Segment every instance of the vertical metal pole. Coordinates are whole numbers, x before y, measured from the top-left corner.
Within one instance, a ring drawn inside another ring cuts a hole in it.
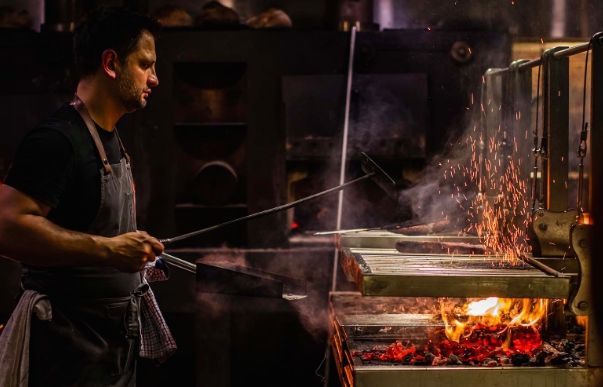
[[[345,182],[347,158],[348,136],[349,130],[349,118],[351,98],[351,93],[353,77],[353,64],[355,47],[356,27],[354,26],[351,31],[350,48],[349,53],[348,70],[346,88],[346,94],[345,107],[343,131],[342,141],[340,173],[339,185],[341,185]],[[343,204],[343,190],[339,192],[336,225],[337,231],[341,228]]]
[[[347,155],[349,124],[349,116],[353,75],[353,65],[355,48],[356,32],[356,25],[351,30],[347,80],[346,87],[346,94],[343,133],[341,153],[340,178],[340,185],[345,183],[345,175],[347,160]],[[330,346],[333,328],[329,323],[329,327],[324,361],[325,365],[325,372],[323,385],[328,387],[330,376],[330,365],[331,359],[330,350]],[[334,252],[332,271],[331,290],[332,292],[336,290],[339,252],[337,247]],[[339,191],[337,212],[336,227],[337,230],[341,229],[343,206],[343,191]],[[329,296],[329,304],[330,302],[330,294]]]
[[[543,136],[545,140],[544,147],[547,155],[544,169],[546,208],[551,211],[564,211],[568,209],[568,191],[567,187],[568,173],[569,131],[569,57],[555,58],[552,53],[568,47],[557,47],[546,51],[543,55],[544,83],[544,131]]]
[[[353,64],[355,47],[356,31],[356,27],[352,27],[351,33],[350,44],[348,67],[344,120],[341,154],[340,175],[340,185],[345,183],[345,174],[347,162],[348,133],[349,129],[349,116],[353,75]],[[339,191],[338,200],[336,227],[338,231],[341,227],[343,207],[343,195],[344,191]],[[335,291],[337,280],[338,256],[338,251],[336,250],[334,254],[332,278],[331,287],[331,291]]]
[[[593,155],[590,167],[589,182],[592,200],[588,200],[593,209],[595,226],[595,236],[602,230],[603,219],[596,215],[603,215],[603,184],[602,180],[603,166],[603,156],[601,156],[602,149],[598,149],[603,143],[603,33],[598,33],[592,38],[591,71],[591,91],[590,154]],[[597,241],[590,247],[594,249],[591,266],[591,297],[594,307],[590,309],[587,335],[587,362],[590,367],[603,367],[603,345],[602,341],[603,323],[603,308],[602,301],[603,283],[600,279],[600,275],[603,271],[603,262],[598,258],[603,250],[603,243]]]
[[[602,159],[596,157],[603,149],[598,149],[603,143],[603,44],[603,32],[599,32],[593,36],[591,44],[591,62],[590,66],[591,72],[591,84],[590,131],[589,151],[592,156],[590,164],[590,173],[588,174],[589,190],[590,195],[588,201],[591,207],[596,202],[600,203],[603,196],[603,192],[596,192],[597,187],[603,187],[603,184],[596,184],[595,180],[600,178],[603,171],[603,165],[595,161]],[[594,219],[598,223],[602,223],[603,219]]]

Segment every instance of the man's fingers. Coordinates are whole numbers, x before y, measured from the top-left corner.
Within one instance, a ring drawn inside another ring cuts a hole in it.
[[[148,243],[151,247],[156,256],[161,255],[165,249],[163,244],[157,239],[153,237],[146,232],[144,231],[138,230],[137,232],[142,236],[144,237],[144,242]]]
[[[155,238],[149,236],[149,237],[145,242],[149,244],[155,254],[156,255],[160,255],[163,253],[164,249],[164,245]]]

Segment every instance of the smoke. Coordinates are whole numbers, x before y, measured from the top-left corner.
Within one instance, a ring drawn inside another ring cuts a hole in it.
[[[224,284],[217,283],[217,277],[209,280],[213,283],[205,284],[199,283],[198,286],[206,285],[206,289],[197,293],[203,302],[203,315],[210,319],[217,319],[234,308],[238,310],[239,306],[224,302],[224,294],[228,299],[228,294],[234,292],[233,299],[235,303],[246,302],[245,308],[258,312],[256,318],[267,315],[281,316],[295,316],[301,329],[314,340],[323,340],[327,331],[327,295],[329,286],[331,250],[327,249],[307,248],[309,249],[240,249],[224,249],[224,251],[204,255],[200,262],[204,264],[222,268],[225,272],[230,270],[238,275],[237,279],[224,277]],[[258,294],[264,285],[271,289],[276,289],[278,283],[282,283],[284,297],[280,298],[273,294]],[[287,328],[295,332],[295,326]],[[245,291],[251,292],[246,296]]]
[[[477,193],[477,186],[475,181],[471,179],[476,148],[477,126],[473,126],[471,130],[467,131],[454,145],[451,144],[445,154],[433,158],[431,163],[426,167],[419,178],[412,187],[401,192],[401,201],[408,204],[411,209],[413,220],[417,223],[430,223],[444,220],[450,222],[450,228],[459,231],[465,227],[467,214]]]

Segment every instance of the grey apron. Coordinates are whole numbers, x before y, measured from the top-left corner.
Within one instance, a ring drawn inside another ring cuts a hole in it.
[[[125,273],[109,267],[92,266],[87,267],[53,268],[28,268],[24,281],[24,286],[49,296],[52,306],[52,321],[42,321],[32,317],[29,386],[135,386],[135,360],[138,354],[140,336],[139,315],[140,298],[149,288],[142,280],[142,273]],[[110,237],[136,230],[134,187],[128,156],[118,135],[122,156],[119,164],[110,164],[95,127],[82,102],[76,97],[71,103],[80,114],[86,124],[101,159],[101,198],[98,212],[88,231],[88,233]]]

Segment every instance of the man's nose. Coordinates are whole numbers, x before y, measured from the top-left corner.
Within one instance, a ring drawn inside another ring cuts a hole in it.
[[[157,73],[151,73],[148,79],[148,86],[151,87],[157,87],[159,84],[159,80],[157,75],[155,74]]]

